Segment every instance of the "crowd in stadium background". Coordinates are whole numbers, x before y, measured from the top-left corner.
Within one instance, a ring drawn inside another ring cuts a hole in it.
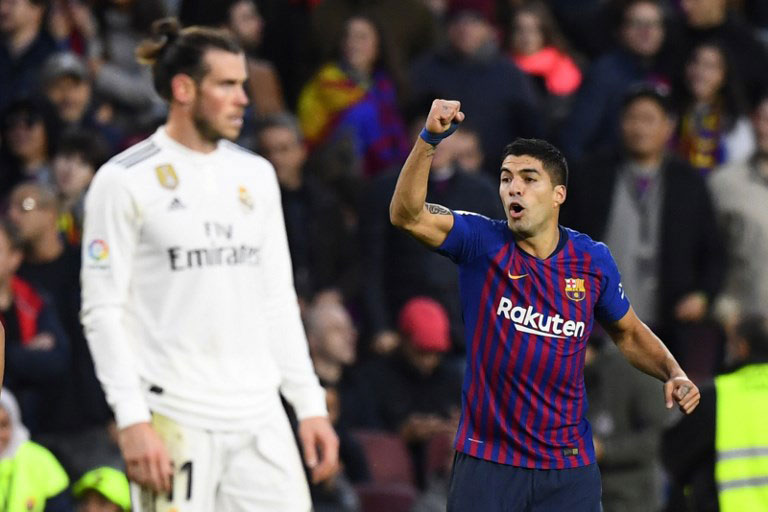
[[[316,511],[444,510],[465,356],[457,271],[450,261],[418,244],[390,224],[388,210],[397,177],[434,98],[459,99],[468,121],[437,147],[426,201],[504,219],[498,195],[498,157],[514,137],[541,137],[556,144],[568,159],[571,177],[561,223],[608,243],[621,270],[625,289],[639,315],[658,333],[698,386],[756,355],[733,347],[766,341],[758,326],[747,330],[743,321],[768,313],[768,11],[761,0],[241,0],[0,0],[0,232],[0,318],[6,331],[6,369],[0,419],[7,415],[13,450],[0,445],[0,477],[16,482],[29,478],[10,466],[19,444],[29,439],[46,448],[52,483],[40,498],[59,496],[73,481],[78,499],[105,495],[118,511],[128,507],[119,479],[99,489],[91,471],[104,466],[122,469],[110,411],[97,380],[79,317],[81,256],[98,260],[105,250],[96,240],[82,240],[83,198],[97,169],[111,157],[152,134],[165,118],[167,106],[155,91],[149,71],[135,60],[134,50],[156,20],[176,15],[184,26],[203,24],[230,30],[247,52],[249,105],[238,143],[270,160],[279,180],[296,287],[315,369],[326,391],[329,412],[340,439],[343,469],[331,482],[311,487]],[[719,510],[713,477],[684,467],[677,413],[663,410],[660,383],[628,367],[602,333],[595,333],[587,355],[586,381],[606,511]],[[23,249],[23,260],[14,261],[12,248]],[[714,442],[706,459],[714,467]]]

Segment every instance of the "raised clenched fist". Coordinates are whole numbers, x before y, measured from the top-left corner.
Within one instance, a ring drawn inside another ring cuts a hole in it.
[[[461,123],[465,117],[464,113],[459,110],[461,106],[459,101],[446,100],[440,99],[435,99],[432,104],[430,111],[427,118],[425,126],[427,131],[434,134],[440,134],[449,130],[452,122]]]

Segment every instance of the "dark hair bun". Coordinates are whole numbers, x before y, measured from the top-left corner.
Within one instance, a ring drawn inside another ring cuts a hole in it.
[[[181,30],[181,26],[177,19],[172,17],[168,17],[155,21],[152,26],[152,38],[144,40],[136,49],[136,57],[141,64],[152,65],[156,62],[163,50],[172,44],[179,37]]]

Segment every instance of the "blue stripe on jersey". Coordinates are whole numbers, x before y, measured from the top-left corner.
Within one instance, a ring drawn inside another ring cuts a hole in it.
[[[563,230],[565,243],[549,258],[539,260],[518,249],[505,222],[454,212],[454,227],[438,251],[452,258],[460,266],[460,288],[468,355],[462,394],[462,412],[455,443],[457,450],[476,457],[516,466],[544,469],[576,467],[594,462],[591,429],[584,416],[587,405],[583,381],[584,352],[597,310],[603,321],[613,322],[625,315],[629,305],[621,290],[618,271],[606,247],[575,231]]]

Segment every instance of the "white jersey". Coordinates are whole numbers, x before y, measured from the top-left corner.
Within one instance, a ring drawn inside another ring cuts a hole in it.
[[[299,418],[326,415],[324,393],[313,370],[293,286],[291,266],[277,180],[271,163],[227,141],[221,141],[215,151],[205,154],[191,150],[170,138],[162,126],[154,135],[110,160],[97,172],[86,198],[83,241],[82,320],[99,378],[120,428],[148,420],[153,410],[187,425],[216,430],[236,430],[252,427],[279,405],[278,388],[294,407]]]

